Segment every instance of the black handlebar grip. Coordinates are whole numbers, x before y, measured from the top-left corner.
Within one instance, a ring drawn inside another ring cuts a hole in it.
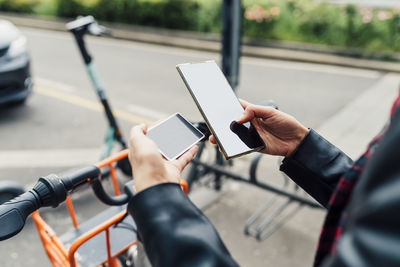
[[[64,202],[68,193],[83,184],[89,182],[88,178],[94,178],[100,175],[100,169],[95,166],[91,166],[65,173],[61,175],[51,174],[45,177],[40,178],[33,188],[33,189],[15,198],[10,201],[0,205],[0,240],[5,240],[17,234],[24,227],[27,217],[33,212],[42,207],[55,207]]]
[[[101,174],[101,170],[97,167],[93,165],[90,166],[85,167],[78,169],[77,169],[62,173],[58,175],[59,179],[62,180],[63,183],[67,191],[73,190],[79,187],[80,185],[88,183],[87,179],[96,178]]]
[[[0,206],[0,240],[4,240],[9,238],[15,235],[21,231],[25,224],[26,218],[33,212],[40,208],[40,203],[38,199],[38,195],[33,190],[26,192],[10,201],[5,203]]]
[[[106,192],[103,187],[101,181],[98,179],[94,179],[91,184],[92,189],[97,198],[104,203],[108,205],[115,206],[119,206],[128,203],[129,199],[128,195],[124,194],[117,196],[112,196],[107,193]]]

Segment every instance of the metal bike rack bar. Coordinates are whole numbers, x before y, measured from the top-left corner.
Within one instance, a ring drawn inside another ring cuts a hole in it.
[[[254,237],[259,241],[262,241],[266,239],[270,236],[288,221],[292,217],[297,213],[304,204],[299,202],[288,196],[283,196],[276,192],[264,205],[255,212],[249,218],[246,222],[244,230],[245,234]],[[261,156],[257,155],[252,161],[251,170],[251,179],[255,181],[257,180],[255,176],[255,171]],[[283,175],[283,181],[282,190],[288,190],[291,183],[286,175]],[[273,205],[281,198],[284,198],[284,202],[278,205],[273,209]],[[280,218],[278,218],[283,212],[290,208],[290,206],[294,206],[294,208]],[[294,194],[297,194],[299,187],[294,184]],[[272,210],[268,215],[266,212]],[[264,219],[262,217],[265,215]]]
[[[224,177],[229,179],[254,185],[265,190],[272,192],[273,194],[268,201],[249,217],[245,224],[244,229],[244,234],[254,237],[259,241],[263,241],[269,237],[293,217],[302,207],[306,206],[319,209],[324,209],[321,205],[314,201],[299,194],[303,191],[284,174],[282,174],[283,184],[279,186],[269,184],[261,182],[257,179],[256,171],[263,154],[257,152],[251,162],[248,177],[243,176],[224,169],[225,163],[217,159],[217,165],[214,161],[212,164],[200,161],[201,152],[192,162],[193,165],[189,175],[190,179],[195,180],[203,175],[212,173],[220,179]],[[199,146],[202,153],[204,149],[204,142]],[[291,185],[295,186],[291,191]],[[219,190],[219,188],[214,189]]]
[[[297,213],[304,204],[299,202],[288,196],[283,196],[276,192],[272,197],[247,220],[244,230],[245,234],[251,236],[255,237],[258,241],[262,241],[266,239],[270,236],[288,221],[293,216]],[[263,154],[256,154],[251,163],[250,170],[250,179],[253,183],[257,183],[256,171],[260,160]],[[294,185],[294,194],[297,195],[299,187],[295,184],[290,182],[289,178],[283,174],[283,184],[281,189],[285,191],[289,190],[290,183]],[[292,210],[282,217],[278,218],[283,212],[290,208],[290,206],[295,206]],[[281,198],[285,198],[284,202],[278,205],[277,204],[273,210],[274,204]],[[266,212],[272,210],[268,215]],[[261,218],[265,215],[265,218]]]
[[[223,167],[209,164],[204,162],[202,162],[198,159],[193,159],[192,164],[199,166],[205,167],[211,172],[221,175],[233,180],[247,183],[252,184],[263,189],[276,193],[280,195],[288,197],[298,202],[306,205],[313,208],[318,208],[323,209],[323,207],[319,204],[314,201],[301,197],[296,194],[291,193],[284,190],[268,184],[255,181],[251,181],[251,179],[234,173],[226,170]]]

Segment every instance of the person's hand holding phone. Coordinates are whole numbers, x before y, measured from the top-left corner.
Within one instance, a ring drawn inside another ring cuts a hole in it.
[[[300,123],[292,116],[271,107],[268,107],[251,104],[243,100],[239,100],[245,110],[243,116],[236,121],[238,124],[242,124],[251,121],[254,126],[266,145],[264,149],[259,152],[272,155],[289,156],[296,148],[308,132],[309,130]],[[214,144],[216,143],[215,139],[212,135],[209,140]]]
[[[147,137],[146,136],[147,127],[143,124],[142,125],[134,126],[131,131],[129,146],[129,158],[132,168],[132,173],[135,180],[135,188],[137,193],[153,186],[163,183],[179,183],[181,178],[181,173],[186,165],[192,160],[196,153],[198,148],[194,146],[177,159],[169,161],[162,157],[158,148],[154,141]]]

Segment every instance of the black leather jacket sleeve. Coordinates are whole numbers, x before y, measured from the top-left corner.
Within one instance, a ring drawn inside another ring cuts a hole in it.
[[[182,191],[179,185],[170,183],[165,183],[147,189],[141,192],[130,200],[128,207],[128,211],[133,217],[137,225],[138,234],[144,244],[145,250],[153,266],[211,266],[238,266],[231,256],[212,225],[199,209],[198,210]]]
[[[348,217],[344,226],[341,237],[337,244],[336,253],[326,262],[324,266],[361,266],[370,267],[375,266],[396,267],[400,266],[400,110],[398,110],[396,116],[396,120],[392,120],[392,124],[374,152],[360,178],[350,200],[348,211]]]
[[[296,149],[291,155],[283,160],[280,170],[287,174],[292,180],[302,188],[322,205],[326,208],[332,193],[335,188],[337,183],[342,175],[350,166],[354,162],[347,155],[311,129]]]
[[[400,114],[398,114],[399,120],[391,128],[385,136],[364,171],[350,201],[346,223],[336,249],[336,253],[324,263],[323,267],[356,266],[364,266],[368,267],[377,266],[400,266],[400,212]],[[237,266],[213,227],[207,219],[190,201],[183,193],[179,186],[175,184],[162,184],[150,188],[140,193],[129,202],[128,209],[137,223],[138,233],[144,244],[146,251],[154,266]],[[290,157],[286,159],[281,168],[322,204],[326,204],[339,178],[352,162],[346,155],[311,130],[298,148]]]

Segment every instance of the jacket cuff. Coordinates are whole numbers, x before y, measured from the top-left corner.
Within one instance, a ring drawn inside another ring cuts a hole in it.
[[[176,203],[180,203],[189,201],[185,194],[183,192],[179,184],[173,183],[163,183],[148,188],[135,195],[129,202],[128,207],[128,211],[133,217],[139,228],[141,228],[140,226],[141,222],[145,221],[157,214],[159,217],[160,213],[159,212],[163,213],[163,208],[159,208],[166,206],[173,205]]]
[[[137,225],[138,234],[143,242],[147,254],[153,266],[238,266],[230,255],[213,226],[203,214],[195,206],[183,192],[179,184],[169,183],[164,183],[149,188],[141,192],[131,199],[128,205],[128,211],[133,217]]]
[[[339,179],[352,163],[352,160],[340,150],[333,145],[314,131],[311,128],[309,132],[304,138],[292,154],[283,160],[280,170],[286,174],[296,183],[301,187],[321,204],[326,207],[333,191]]]

